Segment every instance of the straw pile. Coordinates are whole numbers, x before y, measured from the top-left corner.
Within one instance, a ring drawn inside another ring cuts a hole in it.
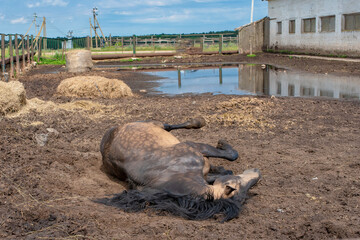
[[[5,115],[8,113],[16,112],[20,110],[22,106],[26,105],[26,93],[23,84],[17,81],[12,81],[7,83],[5,82],[1,82],[0,80],[0,115]]]
[[[70,78],[63,80],[60,84],[57,89],[58,94],[65,96],[72,97],[97,98],[99,97],[112,99],[115,98],[119,98],[129,96],[133,96],[131,89],[123,82],[121,80],[104,78],[105,77],[93,76],[78,76],[76,77]]]
[[[216,122],[221,124],[225,126],[235,126],[243,128],[249,131],[253,131],[258,132],[267,131],[270,129],[275,127],[275,122],[266,115],[271,111],[273,106],[273,102],[268,102],[263,100],[254,98],[242,97],[243,98],[230,99],[230,100],[218,103],[215,108],[211,106],[208,110],[208,112],[216,112],[205,117],[210,122]]]

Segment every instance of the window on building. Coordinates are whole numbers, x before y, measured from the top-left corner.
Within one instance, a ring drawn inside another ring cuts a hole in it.
[[[312,33],[316,32],[316,18],[309,18],[307,19],[303,19],[303,32],[306,33]]]
[[[288,87],[288,96],[295,96],[295,85],[291,84],[289,84]]]
[[[349,31],[360,30],[360,13],[356,13],[354,14],[350,14],[344,15],[344,22],[345,20],[344,26],[344,30]]]
[[[334,92],[329,90],[320,90],[320,92],[319,96],[329,97],[333,98],[334,96]]]
[[[295,20],[290,20],[289,23],[289,33],[295,33]]]
[[[277,34],[282,34],[282,22],[277,22]]]
[[[277,89],[276,94],[281,95],[281,82],[277,82]]]
[[[309,88],[307,87],[302,87],[301,86],[300,91],[301,96],[315,96],[315,89],[310,87]]]
[[[328,16],[324,17],[321,17],[321,32],[334,32],[335,30],[335,16]]]

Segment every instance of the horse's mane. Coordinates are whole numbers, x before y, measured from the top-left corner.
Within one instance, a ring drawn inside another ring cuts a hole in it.
[[[111,198],[98,199],[94,201],[96,202],[111,206],[114,206],[128,212],[139,212],[147,209],[151,209],[158,213],[162,213],[167,212],[173,215],[182,217],[186,219],[195,220],[203,220],[212,218],[216,215],[223,215],[221,222],[228,221],[239,216],[242,205],[246,198],[246,195],[242,193],[230,199],[223,199],[215,200],[202,196],[176,195],[162,191],[147,188],[140,191],[138,190],[132,190],[124,191],[120,194],[116,194]]]

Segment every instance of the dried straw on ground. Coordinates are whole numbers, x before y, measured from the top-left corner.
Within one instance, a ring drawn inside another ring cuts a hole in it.
[[[5,82],[1,82],[0,80],[0,115],[5,115],[8,113],[16,112],[20,110],[22,106],[26,105],[26,93],[23,84],[17,81],[12,81],[7,83]]]
[[[58,94],[65,96],[72,97],[97,98],[108,98],[112,99],[115,98],[119,98],[129,96],[133,96],[131,89],[123,82],[121,80],[104,78],[105,77],[93,76],[80,76],[66,79],[61,82],[57,89]]]

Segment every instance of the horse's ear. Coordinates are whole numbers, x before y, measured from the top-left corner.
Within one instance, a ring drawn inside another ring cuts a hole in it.
[[[229,195],[230,194],[235,190],[237,189],[233,188],[232,187],[227,185],[225,188],[225,193],[224,191],[225,195]]]

